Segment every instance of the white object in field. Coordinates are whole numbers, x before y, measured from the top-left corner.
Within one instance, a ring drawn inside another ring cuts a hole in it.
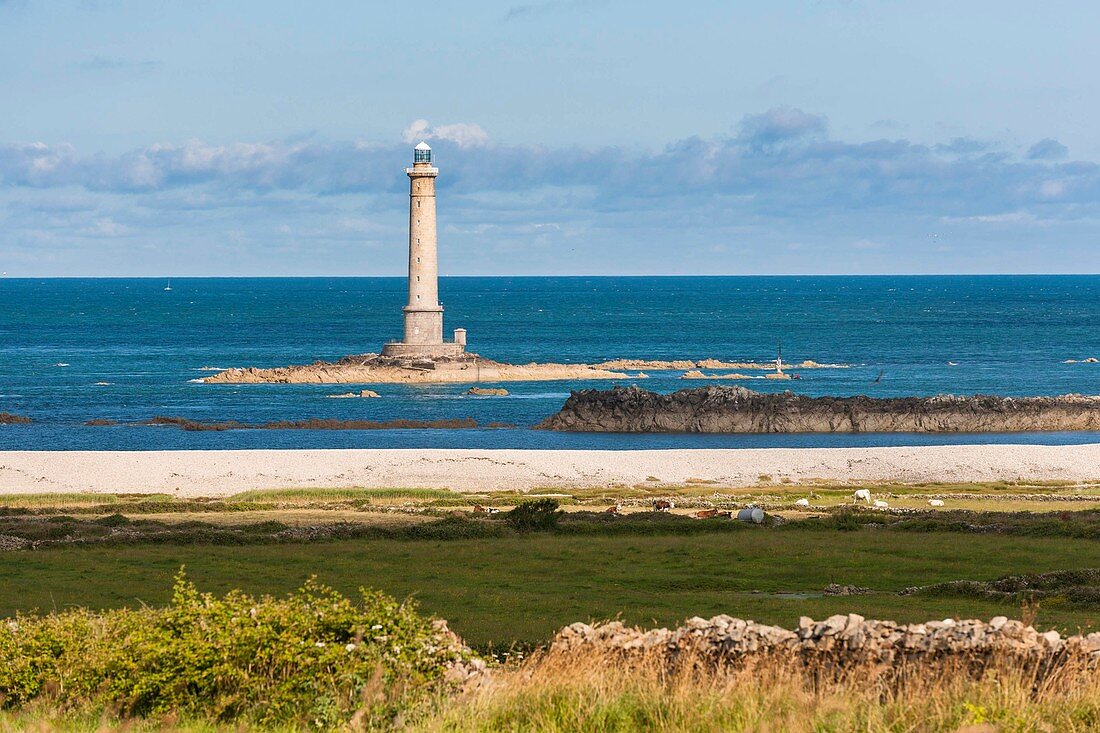
[[[934,507],[943,507],[944,503],[943,500],[937,499],[931,499],[928,501],[928,505]]]
[[[796,501],[794,505],[801,507],[809,507],[810,504],[808,498],[801,498]]]
[[[879,509],[885,509],[889,506],[887,502],[883,500],[875,500],[873,506]]]
[[[738,511],[737,518],[739,521],[750,522],[760,524],[764,521],[764,513],[759,507],[750,507]]]
[[[861,501],[870,504],[872,500],[871,493],[868,489],[859,489],[854,492],[853,497],[853,502],[857,502]]]

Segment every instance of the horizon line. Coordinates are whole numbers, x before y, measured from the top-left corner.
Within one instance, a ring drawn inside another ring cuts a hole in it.
[[[1100,276],[1100,272],[1023,272],[1013,273],[979,272],[975,273],[745,273],[629,274],[550,274],[438,275],[442,279],[546,278],[623,278],[778,278],[810,277],[815,278],[860,277],[1090,277]],[[160,280],[269,279],[292,280],[321,279],[408,279],[407,274],[389,275],[212,275],[5,275],[0,276],[0,281],[35,280]]]

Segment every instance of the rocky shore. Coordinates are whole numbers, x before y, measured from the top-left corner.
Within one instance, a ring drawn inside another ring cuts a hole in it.
[[[687,370],[775,370],[775,362],[728,362],[715,359],[689,360],[641,360],[619,359],[590,364],[532,363],[522,365],[499,362],[468,352],[460,356],[429,359],[412,359],[387,357],[372,353],[345,357],[335,362],[317,361],[312,364],[270,368],[230,368],[198,381],[215,384],[276,383],[365,384],[398,383],[444,383],[572,380],[639,379],[647,377],[640,370],[668,371]],[[787,366],[792,369],[845,368],[845,365],[819,363],[809,360]],[[748,378],[742,375],[714,375],[708,378],[722,379]]]
[[[763,394],[739,387],[714,386],[700,389],[688,389],[665,395],[633,387],[573,392],[560,411],[539,424],[540,429],[586,432],[816,433],[833,432],[995,432],[1100,430],[1100,398],[1076,395],[1026,398],[937,396],[928,398],[808,397],[786,392],[779,394]]]
[[[459,357],[419,360],[385,357],[375,354],[368,354],[345,357],[336,362],[318,361],[312,364],[263,369],[254,367],[228,369],[200,380],[214,384],[279,383],[291,384],[306,383],[324,384],[443,383],[615,379],[644,378],[644,375],[634,375],[596,365],[543,363],[520,365],[498,362],[469,353]]]
[[[721,615],[708,619],[693,617],[676,629],[641,630],[616,621],[594,625],[575,623],[557,633],[549,652],[560,655],[619,654],[626,656],[655,655],[673,667],[681,656],[694,662],[701,657],[717,665],[734,663],[752,655],[780,654],[810,662],[827,658],[840,666],[873,665],[884,671],[899,668],[906,663],[957,658],[971,664],[994,663],[1004,660],[1031,663],[1048,673],[1057,665],[1075,662],[1100,668],[1100,632],[1063,638],[1057,631],[1040,632],[1022,622],[1001,616],[985,621],[948,619],[905,625],[890,621],[868,620],[855,613],[832,616],[819,622],[803,616],[794,630]]]

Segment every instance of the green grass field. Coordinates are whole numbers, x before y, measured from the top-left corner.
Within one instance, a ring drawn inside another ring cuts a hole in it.
[[[165,603],[172,576],[185,564],[189,576],[207,591],[222,592],[237,588],[253,593],[286,593],[312,574],[343,593],[365,586],[417,600],[426,612],[449,619],[452,627],[475,645],[501,647],[545,641],[560,627],[575,621],[618,617],[635,624],[671,624],[690,616],[723,613],[793,626],[801,614],[820,618],[840,611],[910,622],[949,617],[1021,616],[1020,605],[957,597],[899,596],[903,588],[961,579],[990,580],[1003,575],[1100,566],[1100,545],[1091,540],[1062,537],[1024,537],[946,532],[835,531],[761,527],[693,534],[582,535],[533,533],[528,535],[447,540],[376,539],[230,546],[141,544],[92,547],[74,546],[0,553],[0,615],[32,610],[48,611],[77,605],[98,608]],[[1037,625],[1072,630],[1096,627],[1100,614],[1054,600],[1047,600],[1038,610]],[[819,592],[830,582],[872,588],[872,595],[822,598]]]

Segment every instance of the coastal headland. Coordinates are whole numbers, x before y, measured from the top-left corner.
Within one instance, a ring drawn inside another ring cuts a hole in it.
[[[78,492],[123,493],[166,493],[179,497],[216,497],[261,488],[438,488],[474,492],[554,490],[691,484],[719,487],[755,486],[765,476],[788,487],[825,480],[845,484],[876,482],[935,483],[1038,481],[1085,482],[1100,480],[1100,444],[1060,446],[1014,445],[919,446],[915,447],[640,450],[621,451],[583,450],[361,449],[323,450],[17,451],[0,453],[0,494]]]
[[[572,393],[560,411],[544,420],[538,428],[563,431],[641,433],[649,432],[738,433],[785,433],[942,432],[975,433],[1075,431],[1100,430],[1100,396],[1067,395],[1048,397],[949,396],[889,398],[855,397],[810,397],[787,392],[767,395],[740,387],[714,386],[660,394],[632,386],[601,390],[584,390]]]
[[[591,364],[543,363],[511,364],[487,359],[472,353],[464,353],[457,356],[426,359],[394,358],[371,353],[347,356],[335,362],[318,361],[311,364],[269,368],[229,368],[201,380],[206,383],[219,384],[278,383],[346,384],[460,383],[522,381],[646,379],[645,370],[775,370],[775,362],[732,362],[715,359],[687,360],[663,360],[617,359]],[[808,360],[791,366],[800,369],[845,368],[843,364],[822,364]]]

